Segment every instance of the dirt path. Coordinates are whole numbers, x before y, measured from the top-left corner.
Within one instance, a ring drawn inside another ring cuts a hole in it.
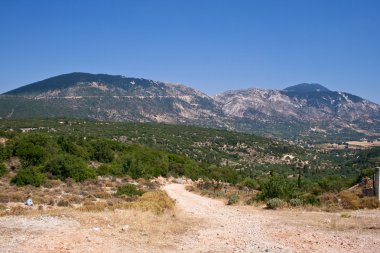
[[[183,250],[186,252],[293,252],[292,249],[276,242],[270,235],[265,233],[263,227],[267,222],[258,215],[255,215],[254,211],[250,212],[226,205],[220,201],[200,196],[192,193],[185,190],[184,185],[174,184],[170,184],[163,188],[168,192],[169,196],[176,200],[176,204],[179,208],[204,220],[204,223],[199,231],[191,231],[182,237]]]
[[[172,198],[176,200],[176,205],[185,212],[203,220],[202,224],[197,228],[185,234],[181,240],[182,247],[185,252],[324,252],[328,253],[343,252],[379,252],[380,246],[380,210],[364,210],[341,213],[331,213],[296,210],[284,210],[272,211],[249,207],[227,206],[220,201],[200,196],[185,190],[184,185],[170,184],[164,188]]]
[[[362,210],[340,213],[329,213],[318,211],[305,211],[301,209],[291,210],[287,209],[274,211],[266,210],[249,206],[227,206],[221,201],[200,196],[185,190],[185,185],[171,184],[164,187],[170,196],[176,200],[177,209],[158,216],[152,213],[133,210],[121,210],[98,212],[80,212],[68,208],[55,214],[51,213],[17,216],[10,216],[0,217],[0,252],[107,252],[138,252],[142,253],[161,252],[271,252],[316,252],[326,253],[345,252],[378,253],[380,248],[380,210]]]

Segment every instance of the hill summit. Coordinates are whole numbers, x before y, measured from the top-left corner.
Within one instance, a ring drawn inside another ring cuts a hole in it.
[[[284,89],[284,91],[291,92],[305,93],[316,92],[330,92],[330,90],[323,86],[319,84],[313,83],[303,83],[301,84],[300,84],[288,87]]]

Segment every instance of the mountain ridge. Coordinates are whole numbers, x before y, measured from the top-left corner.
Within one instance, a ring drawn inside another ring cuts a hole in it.
[[[319,84],[313,84],[304,83],[288,87],[282,90],[252,88],[241,90],[231,90],[212,96],[182,84],[174,84],[146,79],[104,74],[94,74],[78,72],[74,72],[49,78],[23,86],[7,92],[0,96],[0,118],[53,117],[69,116],[79,118],[91,118],[104,121],[121,121],[160,122],[176,124],[192,124],[240,131],[251,132],[278,138],[294,139],[298,136],[328,138],[332,136],[355,137],[355,138],[377,136],[380,131],[378,126],[380,122],[380,105],[348,93],[333,91]]]

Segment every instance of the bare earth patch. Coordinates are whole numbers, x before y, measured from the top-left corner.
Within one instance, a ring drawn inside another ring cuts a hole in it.
[[[171,197],[176,199],[178,207],[195,216],[204,220],[201,229],[187,232],[182,239],[182,243],[186,252],[377,252],[380,247],[380,210],[364,210],[340,213],[313,212],[300,209],[275,211],[247,206],[243,207],[227,206],[220,201],[199,196],[185,191],[183,185],[172,184],[165,187]]]
[[[0,217],[0,246],[1,252],[377,252],[380,247],[380,210],[369,211],[365,210],[339,213],[313,212],[300,209],[275,211],[249,206],[227,206],[221,201],[200,196],[185,190],[184,185],[176,184],[171,184],[164,187],[170,196],[176,200],[177,209],[167,212],[162,215],[134,210],[121,210],[94,212],[81,212],[72,208],[63,208],[43,211],[35,210],[23,216],[8,216]]]

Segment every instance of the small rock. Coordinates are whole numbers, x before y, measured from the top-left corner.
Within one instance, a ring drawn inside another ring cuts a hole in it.
[[[98,227],[96,227],[91,230],[95,231],[98,231],[102,230]]]
[[[129,229],[129,225],[124,225],[121,230],[124,232],[125,232]]]

